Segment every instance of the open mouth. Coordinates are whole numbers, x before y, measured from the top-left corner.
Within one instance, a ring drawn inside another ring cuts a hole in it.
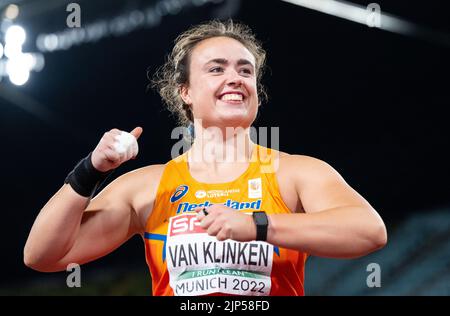
[[[221,100],[221,101],[233,104],[237,104],[243,102],[243,101],[245,98],[244,93],[234,92],[232,93],[225,93],[219,96],[219,100]]]

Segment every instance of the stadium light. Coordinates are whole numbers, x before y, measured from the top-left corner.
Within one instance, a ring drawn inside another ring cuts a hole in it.
[[[5,17],[10,20],[14,20],[19,14],[19,8],[18,6],[14,4],[11,4],[6,8],[5,13]]]
[[[7,61],[6,66],[6,72],[8,75],[11,82],[16,85],[20,86],[24,84],[28,81],[30,73],[29,62],[30,64],[30,59],[25,54],[21,54],[12,58]]]
[[[22,27],[18,25],[12,25],[6,30],[5,37],[5,45],[20,46],[25,42],[26,38],[26,33],[23,27]]]

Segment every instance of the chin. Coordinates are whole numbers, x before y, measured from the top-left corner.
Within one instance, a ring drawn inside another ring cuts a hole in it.
[[[236,128],[239,127],[246,128],[250,127],[255,118],[253,115],[249,117],[249,113],[241,114],[243,113],[225,113],[227,114],[220,115],[219,120],[221,125],[227,127],[232,127]]]

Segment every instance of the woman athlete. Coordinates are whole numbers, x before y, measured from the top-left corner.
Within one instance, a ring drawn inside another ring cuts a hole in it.
[[[139,126],[129,133],[114,129],[105,133],[94,150],[76,166],[66,179],[64,184],[44,206],[35,220],[24,249],[24,262],[29,267],[42,272],[63,271],[71,263],[84,264],[110,253],[135,234],[141,235],[145,244],[146,260],[152,276],[152,295],[304,295],[304,267],[308,255],[336,258],[353,258],[363,256],[383,247],[387,241],[386,228],[380,216],[368,202],[345,182],[338,172],[325,162],[308,156],[284,153],[253,143],[250,138],[250,128],[256,117],[263,92],[260,81],[265,61],[265,53],[248,27],[238,23],[213,21],[193,27],[178,37],[166,64],[159,71],[154,82],[169,109],[179,114],[181,122],[192,125],[195,134],[191,149],[164,164],[147,166],[122,175],[91,199],[98,183],[114,169],[138,154],[137,140],[143,131]]]

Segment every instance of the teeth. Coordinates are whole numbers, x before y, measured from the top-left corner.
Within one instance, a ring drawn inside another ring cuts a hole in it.
[[[221,100],[228,101],[230,100],[235,101],[241,101],[243,100],[243,96],[240,94],[226,94],[222,96]]]

